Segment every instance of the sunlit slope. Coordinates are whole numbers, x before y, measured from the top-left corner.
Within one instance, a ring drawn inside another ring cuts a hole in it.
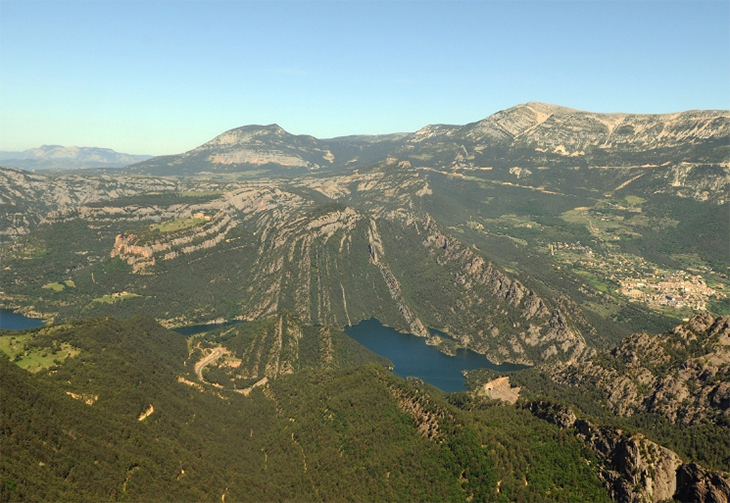
[[[465,345],[494,359],[529,363],[580,360],[640,329],[660,331],[698,311],[727,314],[728,212],[727,111],[700,111],[665,115],[597,114],[531,102],[464,126],[429,126],[413,134],[325,139],[290,135],[276,126],[238,128],[176,158],[171,168],[160,173],[186,175],[175,178],[89,176],[44,177],[3,169],[3,232],[12,239],[0,248],[3,305],[66,320],[79,315],[148,313],[169,326],[266,316],[289,310],[308,322],[345,326],[373,316],[398,329],[429,337],[432,327],[448,334],[447,339],[434,339],[446,353]],[[287,163],[270,161],[269,156],[287,156]],[[207,164],[203,171],[187,163],[192,162]],[[286,178],[270,178],[291,168]]]

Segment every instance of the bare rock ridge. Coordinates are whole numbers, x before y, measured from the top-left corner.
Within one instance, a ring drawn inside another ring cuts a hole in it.
[[[531,102],[498,112],[483,120],[462,126],[429,125],[413,133],[375,136],[352,136],[321,140],[310,136],[289,134],[277,125],[240,127],[226,132],[195,149],[179,155],[152,159],[132,166],[132,172],[156,174],[175,174],[262,169],[293,173],[326,170],[356,169],[393,157],[405,158],[409,160],[439,159],[452,167],[459,165],[469,167],[492,166],[507,157],[531,164],[557,160],[574,164],[578,161],[597,166],[612,165],[616,166],[692,162],[726,163],[730,133],[730,111],[695,111],[658,115],[591,113],[548,104]]]
[[[403,298],[399,281],[388,267],[379,257],[384,256],[384,248],[374,220],[371,220],[368,232],[369,243],[368,248],[372,261],[379,269],[387,286],[389,292],[398,309],[403,316],[410,329],[411,333],[423,337],[428,337],[429,333],[424,324],[416,317]]]
[[[612,499],[620,503],[659,502],[673,499],[677,501],[690,503],[701,502],[730,502],[730,481],[722,474],[707,470],[694,463],[684,463],[676,453],[651,441],[640,434],[629,434],[619,429],[603,428],[583,419],[578,419],[568,407],[545,402],[529,402],[525,407],[535,415],[564,429],[571,429],[606,465],[601,467],[600,474]]]
[[[571,298],[574,284],[557,287],[495,255],[493,245],[484,224],[495,212],[481,194],[536,194],[535,213],[544,201],[555,207],[555,219],[578,200],[603,201],[609,193],[639,186],[642,194],[667,193],[717,205],[728,199],[730,178],[727,162],[730,112],[710,111],[660,115],[598,114],[530,102],[465,126],[432,125],[415,132],[372,137],[358,136],[320,140],[310,136],[289,134],[277,125],[238,127],[182,155],[151,159],[113,176],[72,174],[44,176],[15,169],[0,169],[0,240],[9,241],[36,231],[50,236],[49,227],[66,224],[86,240],[64,256],[66,275],[121,259],[135,300],[107,308],[123,310],[133,302],[143,302],[168,326],[236,318],[256,318],[291,310],[308,323],[343,326],[374,317],[395,328],[422,336],[448,354],[464,346],[486,355],[493,361],[529,364],[557,361],[573,366],[592,357],[597,347],[609,347],[597,332],[596,319]],[[727,389],[717,386],[694,407],[669,411],[664,404],[668,396],[686,396],[690,387],[675,376],[647,374],[618,353],[610,356],[629,369],[610,392],[617,409],[661,411],[689,424],[701,421],[705,403],[725,404]],[[55,296],[46,290],[59,278],[49,278],[36,285],[43,295],[34,299],[20,298],[21,267],[3,269],[15,293],[2,291],[6,304],[64,316],[113,291],[116,285],[97,284],[100,274],[86,279],[96,291],[91,297],[70,288]],[[184,312],[179,298],[161,287],[188,265],[205,277],[195,284],[206,291],[208,301]],[[721,355],[716,363],[690,362],[708,374],[725,372]],[[47,251],[39,245],[18,246],[11,253],[33,256]],[[467,216],[474,208],[454,200],[463,194],[490,215]],[[615,370],[594,366],[587,370],[607,376]],[[638,207],[623,217],[641,221]],[[150,177],[151,173],[195,176]],[[648,386],[657,389],[651,397],[643,396]],[[633,343],[639,348],[645,341],[637,335]],[[447,334],[434,337],[431,328]],[[561,379],[579,379],[568,372]]]
[[[93,256],[81,249],[71,255],[92,264],[117,257],[131,266],[130,282],[167,283],[165,263],[194,261],[216,271],[214,263],[223,257],[230,266],[208,281],[212,301],[194,310],[196,318],[181,312],[168,312],[170,302],[160,303],[161,311],[153,313],[167,326],[204,322],[225,316],[252,319],[290,310],[307,322],[343,326],[374,317],[398,329],[424,337],[448,355],[463,346],[487,355],[492,361],[531,364],[541,361],[578,361],[593,354],[571,312],[550,298],[543,298],[445,230],[422,206],[422,199],[432,193],[427,179],[407,163],[393,161],[367,172],[324,178],[316,177],[300,178],[296,183],[271,181],[195,182],[133,177],[125,192],[114,188],[128,178],[86,177],[86,183],[72,176],[48,178],[11,170],[2,172],[15,182],[9,188],[8,199],[15,197],[19,204],[46,190],[55,181],[61,189],[43,208],[58,208],[36,218],[43,227],[76,222],[91,229],[106,229],[113,234],[102,256]],[[219,304],[234,298],[235,311],[215,313]],[[117,190],[117,200],[103,202],[104,194],[92,194],[95,187],[99,192]],[[184,195],[187,187],[196,189],[191,194],[211,194],[201,199]],[[219,284],[236,285],[221,299]],[[427,281],[419,279],[425,270],[434,272]],[[429,326],[445,333],[447,337],[432,335]],[[59,200],[65,189],[70,196]]]
[[[567,324],[564,315],[558,310],[549,310],[544,301],[533,291],[527,288],[518,281],[508,277],[483,258],[451,236],[445,235],[431,218],[427,217],[423,225],[424,231],[423,243],[431,253],[438,256],[437,262],[456,264],[459,268],[454,279],[469,292],[477,291],[476,287],[484,287],[493,296],[504,301],[518,310],[528,329],[510,336],[511,353],[494,353],[477,343],[475,348],[487,352],[494,361],[506,359],[527,363],[531,360],[526,357],[527,350],[536,346],[542,347],[541,358],[547,360],[557,355],[564,361],[580,360],[591,354],[591,350],[586,345],[582,335]],[[457,337],[464,345],[474,347],[474,342],[467,336]]]
[[[608,405],[616,415],[627,416],[639,412],[652,412],[660,414],[676,424],[692,425],[708,421],[730,420],[730,316],[715,317],[707,313],[699,313],[688,322],[664,334],[655,337],[644,333],[636,334],[626,339],[616,348],[579,364],[556,365],[551,371],[552,379],[559,383],[575,387],[594,386],[605,396]]]
[[[730,316],[714,317],[707,313],[700,313],[666,333],[655,336],[641,333],[627,338],[611,352],[601,352],[578,364],[560,364],[543,367],[554,381],[562,385],[577,387],[587,393],[597,393],[595,400],[605,403],[610,413],[625,417],[641,412],[655,413],[678,425],[726,425],[730,412],[730,396],[728,390],[730,363]],[[603,463],[599,473],[614,501],[631,503],[674,500],[682,502],[730,502],[730,480],[727,473],[716,472],[684,460],[676,453],[650,440],[640,433],[630,433],[614,427],[602,427],[586,419],[581,419],[566,405],[543,400],[534,400],[524,404],[525,408],[537,417],[572,431]]]
[[[233,244],[236,240],[226,236],[236,225],[253,232],[258,257],[250,270],[257,287],[243,295],[244,316],[248,318],[274,314],[282,309],[293,309],[304,320],[319,320],[342,326],[374,314],[413,334],[428,338],[446,352],[452,352],[441,337],[432,337],[422,316],[428,314],[429,322],[446,330],[459,344],[487,354],[496,361],[508,360],[531,364],[538,355],[543,359],[579,360],[593,353],[579,332],[570,327],[565,316],[519,282],[510,278],[472,250],[442,231],[430,215],[400,211],[378,215],[338,205],[313,215],[308,201],[290,192],[253,183],[205,204],[172,206],[166,210],[186,219],[205,215],[207,220],[181,229],[161,232],[148,229],[117,235],[109,256],[121,258],[131,265],[133,273],[155,275],[155,264],[214,247],[225,240]],[[403,281],[412,289],[408,277],[395,273],[392,264],[414,253],[446,270],[460,293],[455,302],[463,308],[462,315],[470,311],[479,330],[466,332],[420,301],[405,295]],[[375,289],[372,294],[379,298],[385,293],[394,307],[395,319],[383,312],[376,313],[352,300],[348,309],[348,291],[355,284]],[[517,330],[497,329],[501,314],[474,308],[495,304],[507,306],[524,320],[524,326]],[[398,234],[412,234],[422,243],[410,251],[391,249],[392,232],[396,228]],[[355,264],[361,264],[367,276],[355,275],[349,269]],[[92,219],[105,221],[104,208],[95,208]],[[390,230],[387,236],[381,235],[380,224]],[[82,208],[76,215],[87,215],[88,210]],[[120,208],[110,208],[115,216]],[[367,277],[374,284],[366,286]]]
[[[16,237],[28,233],[44,220],[62,214],[72,214],[78,211],[80,207],[100,201],[132,196],[143,193],[181,190],[182,184],[168,179],[114,175],[84,176],[69,174],[51,177],[11,168],[0,168],[0,208],[4,209],[0,217],[0,241]]]
[[[131,234],[126,236],[118,235],[110,253],[111,257],[119,256],[132,266],[133,272],[143,272],[149,267],[155,265],[156,256],[162,255],[163,260],[170,260],[179,256],[214,247],[224,239],[227,232],[237,224],[225,212],[218,212],[214,217],[210,218],[206,224],[200,227],[193,229],[189,232],[179,233],[167,239],[163,237],[158,239],[150,238],[140,240],[138,236]]]
[[[484,120],[464,126],[451,135],[462,134],[475,140],[491,140],[513,142],[517,145],[530,146],[539,151],[550,151],[567,156],[583,154],[590,148],[624,148],[635,151],[673,147],[690,144],[712,139],[727,137],[730,133],[730,114],[720,111],[695,111],[658,115],[648,115],[617,113],[598,113],[586,112],[559,106],[532,102],[497,113]]]

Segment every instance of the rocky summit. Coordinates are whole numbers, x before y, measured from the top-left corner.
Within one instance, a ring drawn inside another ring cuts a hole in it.
[[[619,346],[609,352],[602,353],[581,364],[554,367],[552,377],[557,382],[577,387],[595,387],[600,391],[615,414],[624,416],[644,412],[657,413],[675,423],[690,425],[708,421],[717,422],[730,422],[730,315],[716,318],[707,313],[702,313],[666,333],[657,336],[644,333],[635,334],[623,340]]]
[[[310,136],[289,134],[277,125],[261,126],[246,126],[228,131],[195,149],[179,155],[155,158],[132,166],[130,172],[163,175],[228,172],[260,171],[289,176],[318,171],[335,172],[357,169],[395,157],[415,165],[461,174],[477,171],[499,170],[508,172],[517,166],[517,178],[528,177],[544,181],[535,171],[558,167],[573,168],[588,167],[596,169],[641,168],[635,173],[669,180],[673,190],[689,191],[686,183],[712,175],[698,197],[724,198],[728,187],[728,141],[730,137],[730,114],[726,111],[693,111],[661,115],[609,114],[591,113],[543,103],[528,103],[499,112],[483,120],[462,126],[429,125],[413,133],[372,136],[355,136],[321,140]]]

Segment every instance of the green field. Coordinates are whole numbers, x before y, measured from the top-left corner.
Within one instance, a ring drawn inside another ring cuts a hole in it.
[[[49,283],[43,286],[44,289],[48,289],[57,292],[64,290],[65,286],[64,284],[57,282],[52,282],[54,283]]]
[[[112,294],[104,295],[100,297],[93,299],[93,302],[106,303],[110,304],[129,299],[133,298],[142,297],[141,295],[132,293],[127,293],[126,292],[119,294]]]
[[[584,270],[578,269],[573,269],[573,272],[587,281],[592,287],[601,292],[606,293],[612,294],[614,289],[613,285],[605,281],[603,281],[596,275],[590,272]]]
[[[157,230],[163,233],[175,232],[200,225],[206,222],[206,220],[202,218],[189,217],[182,219],[176,219],[152,225],[151,228],[153,231]]]
[[[69,358],[78,355],[81,351],[67,343],[62,343],[54,347],[31,347],[27,344],[32,339],[32,335],[25,335],[15,336],[8,335],[0,337],[0,351],[5,354],[21,368],[25,369],[31,372],[37,372],[50,367]]]
[[[630,205],[635,206],[639,206],[646,201],[645,199],[638,196],[632,195],[628,195],[624,197],[625,201]]]
[[[62,291],[66,288],[75,288],[76,286],[75,282],[70,279],[62,282],[53,282],[45,284],[42,288],[45,289],[52,290],[56,292]]]

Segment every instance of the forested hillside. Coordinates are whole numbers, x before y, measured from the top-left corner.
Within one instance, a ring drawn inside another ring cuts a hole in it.
[[[103,318],[1,336],[4,345],[8,339],[23,340],[22,358],[69,344],[76,353],[29,373],[4,357],[0,359],[2,374],[2,501],[64,500],[95,501],[110,499],[140,501],[298,500],[421,500],[537,501],[548,495],[553,501],[608,500],[595,472],[595,460],[572,436],[522,410],[481,400],[455,400],[420,382],[404,382],[376,364],[335,369],[320,364],[280,376],[245,395],[199,381],[189,381],[189,345],[183,336],[159,327],[151,319],[139,317],[125,321]]]

